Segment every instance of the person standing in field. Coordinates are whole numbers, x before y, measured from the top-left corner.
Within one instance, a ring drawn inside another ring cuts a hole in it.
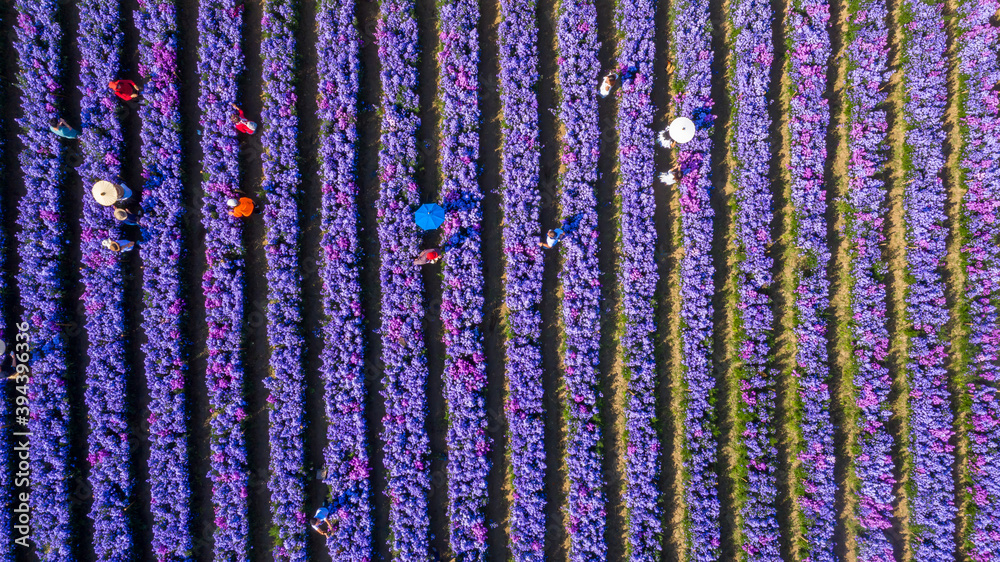
[[[15,352],[11,351],[9,354],[4,356],[2,363],[0,366],[0,377],[8,379],[14,379],[18,377]]]
[[[334,516],[331,510],[326,506],[318,508],[310,523],[313,529],[325,537],[331,537],[335,533],[337,520]]]
[[[61,137],[72,140],[76,139],[78,137],[79,133],[74,129],[63,119],[52,119],[50,122],[50,131],[55,134]]]
[[[666,172],[660,174],[660,179],[664,184],[668,185],[673,185],[677,183],[681,178],[681,174],[677,166]]]
[[[617,73],[613,72],[605,76],[600,86],[599,92],[602,97],[607,97],[611,91],[617,83],[619,77]]]
[[[254,209],[254,204],[252,200],[246,197],[240,197],[239,200],[232,198],[228,199],[227,204],[231,209],[230,214],[235,217],[239,218],[244,217],[249,217],[252,213]]]
[[[436,249],[428,249],[421,252],[415,260],[413,264],[418,265],[432,264],[437,262],[441,257],[441,252]]]
[[[251,135],[254,134],[257,127],[256,123],[246,118],[241,108],[240,108],[233,102],[232,107],[239,113],[231,115],[231,119],[238,131]]]
[[[102,246],[116,253],[132,251],[135,246],[135,242],[127,240],[116,240],[106,239],[102,242]]]
[[[132,80],[117,80],[109,82],[109,88],[120,98],[125,101],[130,101],[138,97],[139,93],[139,88]]]
[[[131,212],[130,210],[122,207],[114,209],[114,215],[116,219],[126,225],[137,225],[140,217],[139,214]]]
[[[538,245],[543,248],[550,249],[554,247],[558,243],[562,236],[564,232],[562,228],[558,228],[553,230],[549,230],[547,233],[545,242],[539,242]]]

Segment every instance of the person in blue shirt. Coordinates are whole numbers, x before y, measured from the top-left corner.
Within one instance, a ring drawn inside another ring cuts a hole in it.
[[[79,133],[74,129],[63,119],[52,119],[50,122],[50,131],[61,137],[72,140],[78,137]]]
[[[311,521],[312,528],[325,537],[330,537],[334,535],[336,519],[331,511],[326,505],[318,509]]]
[[[138,225],[139,221],[140,215],[131,211],[129,208],[119,207],[114,210],[114,217],[126,225]]]
[[[558,229],[548,231],[546,241],[537,243],[543,248],[550,249],[554,247],[558,242],[561,238],[564,232],[561,228],[556,228]]]

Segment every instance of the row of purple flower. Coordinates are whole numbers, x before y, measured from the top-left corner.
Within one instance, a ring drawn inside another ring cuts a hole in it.
[[[143,263],[144,317],[143,327],[148,342],[143,346],[150,414],[148,420],[150,448],[148,469],[153,527],[152,553],[160,560],[181,560],[190,556],[193,546],[190,525],[190,483],[188,453],[187,352],[181,330],[187,319],[186,301],[182,287],[181,266],[184,254],[182,231],[186,215],[181,177],[181,157],[178,149],[181,145],[178,65],[178,27],[176,6],[172,0],[140,0],[134,21],[139,31],[139,75],[147,77],[142,92],[145,103],[140,107],[143,177],[143,240],[139,247]]]
[[[712,91],[712,27],[709,0],[682,0],[671,5],[672,26],[671,57],[675,64],[674,89],[678,93],[673,102],[677,115],[701,116],[702,124],[691,141],[677,148],[677,162],[682,173],[679,185],[680,229],[683,254],[680,267],[680,331],[684,394],[683,486],[687,509],[684,518],[686,551],[693,562],[705,562],[718,560],[721,545],[720,506],[718,483],[718,423],[715,411],[716,390],[713,363],[713,306],[715,268],[712,255],[714,212],[710,202],[712,187],[711,158],[714,123]]]
[[[412,259],[420,250],[421,238],[413,221],[412,212],[420,203],[420,191],[414,177],[417,167],[416,133],[419,125],[417,83],[418,39],[414,0],[382,0],[376,32],[381,70],[381,148],[379,154],[378,236],[380,244],[381,332],[385,413],[383,420],[382,443],[390,508],[390,533],[393,551],[404,561],[425,560],[429,551],[429,528],[428,495],[430,489],[429,438],[424,422],[427,416],[426,385],[428,370],[423,337],[424,295],[421,272],[413,267]]]
[[[947,65],[943,7],[920,0],[908,0],[902,4],[902,29],[905,66],[903,74],[906,96],[903,115],[906,121],[905,191],[906,259],[909,282],[907,293],[907,322],[912,328],[908,348],[909,406],[910,440],[908,447],[912,460],[913,494],[909,505],[914,531],[912,541],[915,559],[939,562],[954,560],[956,555],[953,537],[955,530],[953,416],[946,364],[950,345],[944,328],[949,319],[941,268],[945,264],[947,231],[945,210],[946,194],[940,174],[944,166],[943,146],[946,140],[943,123],[947,98]]]
[[[563,267],[560,279],[563,291],[561,307],[564,330],[564,380],[568,402],[564,408],[567,445],[565,460],[568,479],[568,526],[570,541],[570,559],[574,561],[603,559],[606,550],[604,538],[606,519],[599,408],[601,397],[598,381],[600,318],[600,289],[598,258],[597,206],[595,185],[598,178],[599,130],[595,69],[598,69],[597,11],[593,0],[570,0],[560,3],[557,23],[559,100],[558,117],[565,131],[561,138],[561,207],[565,227],[573,233],[561,243]]]
[[[267,125],[260,134],[264,150],[261,194],[264,211],[268,295],[267,328],[270,356],[270,373],[266,379],[269,425],[271,523],[275,533],[275,560],[305,561],[308,557],[305,549],[307,525],[304,482],[305,375],[303,365],[302,308],[300,258],[299,194],[301,187],[298,166],[298,141],[299,135],[295,88],[296,72],[296,43],[294,35],[297,18],[298,2],[268,1],[263,3],[261,54],[263,70],[263,120]]]
[[[328,319],[323,328],[322,374],[326,409],[328,446],[324,452],[325,482],[340,506],[336,514],[340,522],[327,544],[335,560],[366,562],[371,559],[372,532],[367,425],[364,406],[367,402],[362,326],[357,194],[356,171],[358,147],[356,120],[358,108],[360,39],[355,24],[355,0],[322,0],[317,7],[317,68],[320,79],[317,111],[320,122],[320,167],[322,180],[321,235],[322,260],[320,270],[324,310]]]
[[[621,34],[618,57],[619,68],[627,71],[632,77],[618,92],[618,155],[620,180],[618,188],[621,210],[622,261],[618,273],[621,285],[624,331],[620,341],[628,390],[625,410],[627,435],[625,504],[629,526],[626,532],[631,559],[637,561],[654,561],[659,559],[662,510],[659,498],[660,446],[656,410],[657,367],[654,350],[656,327],[654,316],[654,298],[659,280],[656,261],[657,237],[653,217],[655,206],[653,178],[654,172],[652,127],[654,107],[652,102],[655,22],[655,1],[637,0],[630,3],[619,3],[616,12],[617,28]]]
[[[794,84],[789,110],[791,198],[793,203],[798,259],[795,308],[796,336],[796,366],[794,372],[798,380],[802,446],[798,453],[803,472],[802,493],[797,499],[805,525],[804,537],[808,550],[808,560],[816,562],[834,561],[835,494],[833,426],[831,422],[826,312],[830,304],[829,295],[828,268],[831,254],[827,244],[827,190],[824,184],[824,175],[827,159],[826,138],[830,117],[828,101],[824,97],[827,87],[827,66],[831,49],[827,27],[830,17],[828,0],[800,0],[789,3],[788,13],[789,45],[788,70],[790,83]]]
[[[108,238],[117,239],[115,221],[108,209],[97,204],[86,190],[82,190],[83,208],[81,223],[81,276],[89,361],[86,371],[85,401],[90,423],[87,477],[94,492],[90,515],[94,522],[93,545],[98,558],[130,558],[133,554],[132,528],[126,508],[133,501],[126,393],[129,370],[125,362],[123,255],[104,250],[100,242]],[[107,91],[107,84],[121,74],[119,64],[123,35],[119,1],[101,0],[80,6],[80,34],[86,40],[80,41],[80,109],[82,166],[78,170],[84,186],[108,179],[121,184],[122,129],[116,110],[121,101]]]
[[[442,0],[438,5],[440,47],[438,53],[441,136],[439,147],[442,180],[441,199],[448,210],[442,228],[442,236],[448,249],[443,270],[441,317],[446,355],[443,376],[448,407],[448,513],[451,527],[450,546],[456,557],[470,562],[485,560],[487,530],[485,516],[490,440],[486,433],[485,391],[487,382],[482,337],[479,329],[483,316],[483,271],[481,253],[481,192],[478,181],[479,129],[481,117],[478,105],[479,42],[477,29],[479,21],[478,0]]]
[[[201,3],[198,21],[202,164],[202,219],[207,266],[202,281],[208,329],[206,382],[209,396],[211,442],[210,449],[215,558],[245,562],[249,557],[248,495],[249,474],[244,427],[247,416],[244,394],[243,335],[245,256],[241,222],[227,212],[226,200],[238,195],[239,172],[237,131],[229,124],[230,104],[237,99],[237,79],[245,70],[241,38],[242,4],[236,0],[206,0]]]
[[[773,261],[768,252],[771,243],[772,197],[768,176],[770,157],[769,129],[770,125],[766,95],[770,84],[769,73],[773,59],[770,5],[759,0],[741,0],[732,4],[730,19],[734,33],[734,67],[730,72],[730,89],[734,118],[732,138],[734,157],[734,177],[736,208],[734,241],[737,260],[734,270],[736,298],[735,327],[741,400],[738,415],[741,441],[738,445],[740,474],[746,474],[737,485],[743,536],[743,548],[755,561],[779,561],[775,473],[777,462],[775,415],[776,373],[770,363],[773,316],[769,294]]]
[[[886,325],[887,311],[885,276],[887,269],[880,249],[885,241],[885,220],[881,213],[887,193],[883,177],[888,150],[884,84],[888,77],[888,49],[887,10],[884,0],[867,0],[849,18],[849,28],[852,39],[847,49],[848,64],[847,89],[850,161],[848,170],[846,232],[851,258],[852,347],[856,369],[854,381],[860,415],[858,421],[860,453],[855,462],[855,473],[860,483],[857,515],[860,526],[858,540],[859,558],[876,562],[894,561],[893,548],[884,530],[891,528],[895,478],[891,453],[893,442],[887,426],[891,413],[889,402],[891,379],[887,366],[889,335]]]
[[[420,239],[407,219],[420,194],[412,176],[416,165],[416,30],[412,1],[385,1],[378,28],[384,92],[379,211],[383,286],[383,330],[387,412],[385,420],[394,544],[405,560],[427,552],[427,458],[420,274],[407,265]],[[327,482],[342,503],[342,525],[330,547],[356,561],[369,558],[371,531],[359,299],[356,188],[357,39],[352,2],[328,0],[320,8],[321,63],[330,65],[321,86],[325,305],[328,315],[324,375],[331,435]],[[154,546],[160,558],[186,557],[190,550],[184,396],[186,366],[178,336],[184,307],[180,295],[180,194],[175,22],[172,3],[140,2],[142,74],[150,76],[143,116],[144,207],[157,224],[144,228],[147,306],[145,320],[154,490]],[[485,557],[486,452],[481,317],[477,143],[475,5],[457,1],[443,5],[442,64],[444,195],[450,209],[444,232],[450,243],[443,314],[446,325],[452,539],[456,554]],[[930,560],[950,558],[954,511],[950,498],[951,419],[941,330],[947,318],[938,266],[944,255],[940,114],[945,100],[941,11],[914,0],[908,34],[927,54],[907,59],[909,143],[919,148],[907,185],[910,288],[912,442],[916,485],[929,493],[913,502],[917,551]],[[213,412],[213,472],[217,554],[248,557],[241,354],[242,268],[241,229],[220,204],[238,188],[237,145],[225,113],[241,69],[238,4],[206,1],[200,16],[208,268],[203,287],[210,305],[209,382]],[[574,560],[602,554],[604,520],[596,380],[599,286],[596,275],[596,99],[587,64],[596,63],[595,12],[586,1],[563,4],[560,13],[560,118],[565,126],[563,208],[575,231],[563,246],[569,413],[570,534]],[[851,183],[849,209],[862,454],[856,462],[861,489],[859,546],[873,561],[894,557],[883,534],[892,512],[892,461],[889,455],[886,305],[879,246],[884,239],[880,172],[887,151],[885,113],[875,107],[885,96],[885,6],[871,1],[851,16]],[[294,4],[265,5],[265,183],[268,241],[272,359],[272,501],[283,558],[304,559],[301,356],[295,99],[289,81],[294,69]],[[766,79],[771,60],[767,6],[736,4],[733,19],[742,29],[734,79],[741,312],[745,438],[750,476],[743,516],[746,549],[757,559],[777,558],[777,528],[774,514],[773,387],[767,362],[770,196],[766,186]],[[792,191],[803,263],[797,282],[798,362],[804,420],[806,487],[799,501],[807,520],[811,559],[832,559],[833,498],[831,425],[825,375],[826,249],[823,178],[828,4],[804,1],[793,6],[790,72],[798,85],[792,99]],[[629,387],[627,472],[630,552],[638,559],[655,559],[659,529],[651,298],[656,285],[650,185],[652,151],[641,125],[651,123],[651,2],[618,14],[624,38],[619,62],[638,69],[619,97],[624,249],[622,271]],[[97,247],[115,225],[88,199],[83,212],[83,283],[91,358],[86,399],[91,418],[90,477],[94,490],[95,547],[101,557],[129,556],[133,546],[124,507],[132,500],[124,389],[126,376],[119,258]],[[682,331],[688,414],[685,460],[691,550],[696,559],[715,559],[719,547],[710,343],[712,282],[708,128],[678,152],[685,257],[682,266]],[[539,372],[538,339],[541,254],[523,241],[538,229],[537,136],[534,3],[504,1],[503,101],[510,127],[505,133],[507,288],[518,352],[508,365],[510,379]],[[22,262],[40,267],[20,274],[18,282],[49,283],[26,298],[26,314],[52,337],[35,351],[32,424],[48,431],[33,465],[50,486],[35,497],[40,543],[68,553],[72,530],[57,509],[68,497],[64,349],[57,322],[65,317],[59,283],[60,198],[22,206]],[[995,189],[980,168],[997,153],[986,137],[997,102],[985,86],[966,102],[969,260],[975,374],[989,382],[997,355]],[[98,93],[118,71],[118,4],[109,0],[80,9],[88,37],[81,74],[85,182],[117,174],[121,133],[110,97]],[[541,386],[533,376],[510,394],[507,413],[526,429],[512,443],[516,498],[512,530],[519,559],[539,559],[544,538]],[[999,415],[994,387],[974,383],[972,424],[977,533],[987,553],[997,490],[986,475],[995,462]],[[674,32],[693,39],[676,45],[680,114],[710,109],[707,10],[693,4],[680,15],[693,23]],[[54,4],[18,6],[23,82],[58,92],[62,68],[35,63],[58,36]],[[31,190],[54,190],[62,180],[61,147],[39,131],[60,108],[52,98],[24,118],[22,165]],[[998,41],[992,27],[967,15],[974,41],[961,52],[967,62]],[[986,80],[989,72],[964,64],[968,80]],[[44,27],[49,38],[25,37]]]
[[[60,116],[63,106],[65,76],[62,47],[64,34],[58,19],[59,0],[18,0],[17,4],[16,46],[20,59],[19,85],[21,92],[32,92],[21,99],[22,116],[18,121],[22,148],[19,158],[25,190],[32,195],[19,202],[18,214],[20,271],[17,277],[23,310],[22,320],[31,326],[32,360],[28,394],[31,409],[28,427],[33,436],[31,442],[31,540],[51,560],[69,560],[73,557],[74,527],[71,523],[71,487],[77,467],[71,465],[69,454],[69,399],[67,385],[67,338],[63,330],[68,318],[64,300],[66,291],[67,223],[64,219],[66,200],[61,188],[66,177],[64,148],[57,137],[49,132],[49,120]]]
[[[960,6],[962,40],[958,48],[959,71],[964,85],[962,166],[967,189],[963,206],[962,228],[965,232],[963,253],[967,275],[964,320],[969,326],[967,353],[967,387],[971,395],[971,414],[968,420],[971,503],[974,509],[970,554],[976,562],[995,560],[1000,549],[1000,480],[996,477],[1000,468],[1000,393],[996,387],[1000,360],[1000,230],[997,219],[1000,214],[1000,177],[996,172],[1000,154],[1000,140],[996,133],[1000,124],[1000,93],[995,88],[1000,72],[1000,64],[995,55],[1000,47],[1000,30],[992,20],[1000,6],[996,0],[985,0]]]
[[[541,356],[541,324],[540,307],[542,291],[543,251],[532,241],[540,230],[539,215],[540,196],[537,186],[539,177],[540,157],[538,101],[535,91],[538,78],[538,31],[535,0],[503,0],[500,5],[502,19],[499,25],[500,94],[503,107],[504,132],[502,154],[505,273],[505,299],[508,312],[506,323],[511,336],[506,339],[508,395],[505,404],[509,438],[509,453],[512,476],[510,484],[515,491],[510,508],[511,549],[514,559],[525,562],[543,560],[546,530],[545,509],[545,471],[544,416]]]

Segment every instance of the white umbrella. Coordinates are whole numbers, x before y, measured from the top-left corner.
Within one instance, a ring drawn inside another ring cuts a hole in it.
[[[112,206],[118,200],[121,193],[121,188],[111,182],[102,180],[95,183],[92,189],[92,193],[96,201],[103,206]]]
[[[679,117],[671,122],[668,128],[669,135],[675,142],[683,144],[692,140],[695,134],[695,125],[691,120],[685,117]]]

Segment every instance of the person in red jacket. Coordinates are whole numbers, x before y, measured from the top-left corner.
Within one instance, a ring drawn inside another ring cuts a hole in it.
[[[242,110],[235,104],[231,104],[234,109],[239,113],[231,116],[231,118],[237,130],[250,135],[254,134],[257,127],[256,123],[246,118]]]
[[[130,101],[139,96],[139,89],[133,81],[129,80],[118,80],[109,82],[109,88],[112,89],[117,96],[126,101]]]
[[[436,249],[428,249],[421,252],[415,260],[414,263],[416,265],[432,264],[438,261],[441,257],[441,252]]]

